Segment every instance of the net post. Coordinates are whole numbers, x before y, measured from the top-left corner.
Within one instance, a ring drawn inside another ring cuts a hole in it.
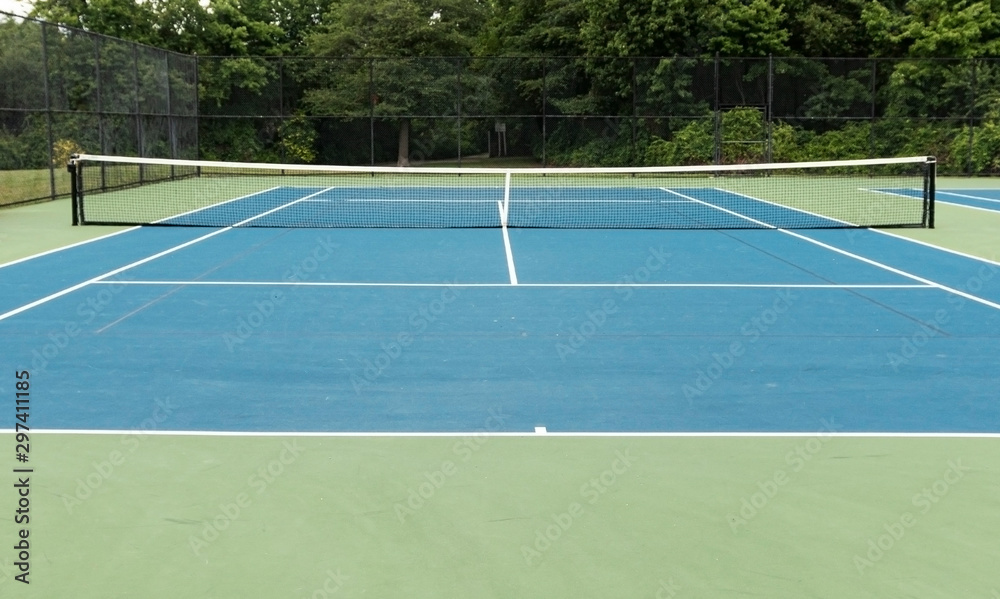
[[[927,157],[925,176],[925,221],[927,228],[933,229],[935,226],[934,220],[936,185],[936,157]]]
[[[72,222],[73,227],[81,225],[80,210],[82,203],[80,195],[81,188],[78,182],[78,174],[80,166],[78,163],[78,155],[73,154],[70,159],[67,165],[67,170],[70,175]]]

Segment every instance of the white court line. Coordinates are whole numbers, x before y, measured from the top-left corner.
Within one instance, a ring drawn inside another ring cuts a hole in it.
[[[971,195],[963,194],[959,193],[936,190],[937,194],[951,195],[953,196],[966,198],[989,202],[996,203],[1000,204],[1000,200]]]
[[[324,199],[308,200],[309,202],[328,203],[354,202],[361,203],[399,203],[403,204],[414,203],[487,203],[493,201],[488,199],[477,199],[461,198],[447,199],[443,198],[435,199],[417,199],[359,198],[351,198],[347,199]],[[586,199],[564,200],[555,199],[547,200],[539,200],[525,199],[514,201],[519,204],[526,204],[537,203],[541,204],[568,203],[576,204],[585,203],[594,203],[609,204],[613,203],[634,204],[679,203],[691,203],[686,200],[642,200]]]
[[[507,226],[508,222],[510,205],[511,181],[511,174],[506,172],[505,179],[504,192],[502,201],[497,201],[500,216],[501,226],[501,230],[505,248],[506,261],[508,269],[510,284],[514,286],[518,284],[509,234]]]
[[[506,258],[510,281],[510,285],[519,285],[516,273],[509,234],[506,225],[501,228],[505,248]]]
[[[995,214],[1000,212],[1000,209],[987,208],[965,204],[950,202],[942,200],[936,200],[936,204],[942,205],[946,205],[959,207],[967,209],[971,209]]]
[[[110,233],[57,248],[45,251],[22,258],[11,261],[0,265],[0,268],[2,268],[58,252],[87,244],[96,241],[108,238],[143,228],[140,226],[133,226],[126,229]],[[155,221],[153,224],[161,223],[166,220],[183,216],[208,208],[220,205],[240,199],[244,199],[265,192],[280,188],[282,186],[278,186],[264,191],[228,200],[202,208],[195,209],[184,213]]]
[[[64,246],[45,251],[11,261],[0,265],[0,269],[30,260],[41,257],[101,240],[132,231],[140,229],[140,226],[134,226],[123,230],[117,231],[89,239],[77,242]]]
[[[925,241],[910,238],[889,231],[875,228],[868,228],[868,230],[878,233],[921,245],[948,253],[998,266],[1000,266],[1000,262],[990,259],[930,243]],[[934,203],[985,211],[993,213],[998,211],[984,208],[943,201],[936,199]],[[915,197],[906,195],[869,189],[865,191],[871,191],[875,193],[885,193],[891,195],[897,195],[903,197]],[[917,189],[913,189],[913,191],[922,191]]]
[[[858,190],[873,193],[896,196],[911,199],[923,200],[923,196],[918,196],[900,193],[892,191],[870,188],[865,188],[859,187]],[[922,193],[922,190],[910,188],[908,190]]]
[[[135,267],[149,262],[225,232],[299,202],[306,198],[301,198],[239,222],[234,225],[217,230],[197,238],[167,249],[156,254],[110,271],[96,277],[54,293],[35,301],[4,313],[0,315],[0,321],[68,294],[94,283],[100,282],[108,277],[116,275]],[[305,197],[312,197],[334,188],[331,187]]]
[[[996,266],[1000,266],[1000,262],[949,248],[933,244],[928,242],[907,237],[892,232],[879,229],[869,229],[867,230],[924,246],[930,248],[960,256],[966,258],[982,262]]]
[[[424,288],[445,287],[471,288],[510,287],[515,284],[519,287],[566,288],[595,288],[622,287],[626,283],[412,283],[366,282],[306,281],[220,281],[118,280],[112,281],[100,280],[93,284],[189,286],[277,286],[352,287],[411,287]],[[937,285],[925,284],[825,284],[733,283],[637,283],[627,285],[631,288],[645,287],[656,288],[741,288],[758,289],[785,288],[808,289],[937,289]]]
[[[546,430],[545,435],[532,431],[500,432],[477,431],[459,432],[403,432],[383,431],[361,432],[323,432],[317,431],[295,432],[261,431],[181,431],[126,429],[117,430],[111,429],[36,429],[31,432],[41,434],[102,435],[124,435],[202,437],[395,437],[431,438],[440,437],[450,438],[471,436],[540,438],[551,437],[608,437],[721,438],[806,438],[818,436],[848,438],[889,438],[1000,439],[1000,433],[913,432],[836,432],[814,431],[788,432],[741,432],[737,431],[699,432],[680,431],[674,432],[555,432]],[[0,434],[13,434],[14,429],[0,429]]]
[[[1000,210],[946,201],[936,197],[935,204],[953,206],[969,209],[983,211],[996,214]],[[859,188],[859,190],[888,195],[913,199],[923,199],[918,197],[884,190]],[[984,198],[976,198],[973,196],[962,196],[962,194],[950,194],[975,199],[979,199],[987,201],[994,201],[1000,203],[1000,200],[987,200]],[[949,192],[936,191],[936,194],[940,195]],[[912,190],[916,192],[921,190]]]
[[[180,214],[167,217],[155,221],[150,224],[158,224],[177,218],[185,216],[211,208],[223,205],[232,202],[249,198],[254,196],[259,195],[283,188],[283,186],[276,186],[272,188],[223,201],[207,206],[190,210]]]
[[[836,247],[786,229],[777,228],[761,221],[751,218],[705,202],[699,202],[706,205],[740,217],[757,224],[761,224],[781,232],[824,248],[882,269],[959,296],[996,309],[1000,310],[1000,304],[982,298],[890,266]],[[683,197],[688,197],[674,191],[670,192]],[[694,197],[689,199],[697,201]]]
[[[940,205],[946,205],[988,212],[996,214],[999,210],[965,204],[950,202],[936,198],[935,200],[935,204]],[[875,193],[913,199],[923,199],[916,196],[883,190],[873,189],[859,188],[859,190]],[[948,193],[946,192],[936,191],[937,194]],[[968,198],[973,196],[964,196]],[[961,195],[959,194],[951,194],[954,195]],[[920,190],[912,190],[916,191]]]
[[[949,253],[994,265],[1000,266],[998,261],[977,256],[949,248],[910,238],[885,230],[868,227],[863,227],[867,230]],[[796,211],[808,215],[841,223],[846,225],[857,226],[852,223],[838,219],[821,215],[802,209],[785,206],[770,201],[733,191],[714,188],[715,190],[740,196],[752,200]],[[997,211],[982,208],[936,200],[936,203],[940,203],[991,212]],[[894,195],[916,199],[923,199],[918,197],[863,188],[858,190]]]
[[[735,212],[719,206],[714,205],[696,198],[680,193],[668,188],[661,187],[660,189],[668,193],[676,195],[689,201],[704,205],[709,207],[738,217],[770,229],[778,229],[773,225],[769,224]]]

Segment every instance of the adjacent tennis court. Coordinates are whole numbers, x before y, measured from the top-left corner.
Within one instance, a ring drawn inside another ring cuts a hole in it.
[[[865,227],[933,224],[933,176],[924,160],[827,164],[823,176],[763,169],[580,173],[479,172],[445,173],[267,171],[156,161],[102,165],[80,174],[74,216],[84,222],[152,224],[0,267],[0,323],[6,371],[30,369],[35,392],[31,415],[38,454],[39,587],[58,594],[70,588],[66,570],[110,589],[108,596],[382,596],[731,596],[735,587],[774,596],[935,596],[898,581],[903,574],[987,597],[991,590],[976,573],[988,568],[1000,522],[988,496],[1000,416],[993,382],[1000,327],[1000,264]],[[913,197],[892,190],[924,189]]]

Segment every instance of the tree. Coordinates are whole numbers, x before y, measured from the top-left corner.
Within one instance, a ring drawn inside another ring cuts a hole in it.
[[[876,0],[867,5],[862,14],[862,20],[872,41],[877,55],[898,57],[907,56],[917,58],[963,58],[1000,55],[1000,13],[994,11],[990,1],[969,2],[964,0],[909,0],[902,11],[895,10]]]
[[[323,15],[321,30],[307,38],[306,47],[310,55],[332,59],[390,57],[394,60],[334,60],[318,63],[307,76],[314,86],[305,92],[304,100],[313,115],[366,116],[373,113],[377,116],[395,117],[399,125],[397,164],[408,166],[411,116],[415,114],[441,115],[454,113],[458,90],[458,68],[455,62],[440,60],[426,60],[425,57],[469,56],[485,16],[483,5],[462,0],[346,0],[332,6],[329,12]],[[338,77],[329,77],[331,67],[337,71]]]

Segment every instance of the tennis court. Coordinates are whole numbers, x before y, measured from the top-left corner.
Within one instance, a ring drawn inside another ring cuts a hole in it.
[[[995,212],[1000,211],[1000,192],[994,189],[958,188],[954,189],[940,189],[936,190],[938,204],[955,205],[980,210]],[[912,197],[920,197],[922,192],[916,189],[887,189],[882,191],[891,194]]]
[[[789,190],[787,180],[655,179],[538,180],[512,187],[510,174],[463,175],[460,183],[322,185],[228,178],[209,195],[199,178],[169,178],[174,206],[119,202],[164,185],[118,186],[74,211],[99,222],[156,223],[0,267],[0,325],[7,371],[29,369],[37,396],[31,414],[40,467],[38,586],[50,593],[71,588],[64,571],[108,586],[108,596],[637,596],[736,596],[747,589],[775,597],[947,596],[945,586],[985,598],[993,591],[981,574],[993,560],[1000,519],[986,481],[997,462],[996,350],[1000,336],[1000,264],[881,231],[844,224],[919,226],[933,217],[924,198],[894,194],[896,171],[861,186],[842,164],[831,180]],[[926,512],[915,496],[928,484],[936,495]],[[819,210],[843,190],[847,205]],[[110,553],[96,556],[86,549],[93,538]]]

